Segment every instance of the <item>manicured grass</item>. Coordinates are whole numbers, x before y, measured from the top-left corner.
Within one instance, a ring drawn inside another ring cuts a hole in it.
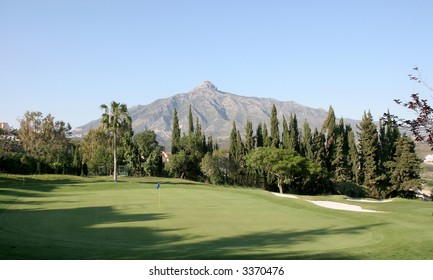
[[[109,177],[86,178],[62,176],[17,176],[1,174],[0,179],[0,259],[7,259],[433,259],[433,206],[431,202],[397,199],[387,203],[371,203],[347,201],[342,196],[316,197],[307,199],[328,200],[358,205],[366,209],[385,211],[385,213],[365,213],[334,210],[320,207],[302,199],[280,198],[262,190],[241,188],[217,187],[188,181],[160,178],[123,178],[117,183],[110,182]],[[156,183],[161,181],[161,190],[156,190]]]

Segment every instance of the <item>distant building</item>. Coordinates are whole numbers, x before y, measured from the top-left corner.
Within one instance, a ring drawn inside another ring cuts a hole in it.
[[[168,153],[164,151],[162,151],[162,155],[161,153],[163,163],[165,163],[169,162],[169,158],[171,154]]]
[[[4,131],[8,132],[12,131],[12,129],[7,122],[0,122],[0,129],[4,130]]]
[[[427,164],[433,165],[433,156],[432,154],[428,154],[430,155],[425,156],[424,163]]]

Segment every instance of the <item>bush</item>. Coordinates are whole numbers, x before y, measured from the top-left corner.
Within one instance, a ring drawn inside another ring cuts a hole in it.
[[[335,186],[335,189],[338,194],[345,195],[351,197],[366,197],[368,192],[367,191],[363,186],[356,184],[352,182],[343,182],[345,183],[340,183]]]

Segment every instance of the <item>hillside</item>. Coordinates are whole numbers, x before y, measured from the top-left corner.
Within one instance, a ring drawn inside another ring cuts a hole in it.
[[[251,121],[255,128],[261,122],[269,123],[271,108],[274,103],[277,109],[281,125],[283,113],[288,120],[291,112],[297,115],[299,127],[303,127],[304,120],[307,120],[312,128],[317,127],[321,127],[327,115],[327,111],[323,109],[316,109],[304,106],[292,101],[281,101],[270,98],[247,97],[221,91],[213,84],[208,81],[204,81],[201,85],[186,93],[177,94],[171,97],[157,100],[147,105],[138,105],[129,108],[129,112],[133,122],[133,128],[136,133],[148,129],[154,130],[157,134],[161,143],[167,147],[170,146],[171,132],[171,125],[174,107],[178,110],[179,124],[182,132],[185,132],[188,126],[188,118],[189,106],[191,105],[193,111],[194,119],[198,116],[202,127],[202,131],[208,136],[212,135],[220,145],[226,145],[232,126],[232,122],[235,121],[238,128],[242,133],[247,120]],[[98,126],[99,120],[94,120],[83,126],[76,128],[73,132],[75,136],[80,136],[90,129]],[[347,119],[345,121],[354,127],[358,121]]]

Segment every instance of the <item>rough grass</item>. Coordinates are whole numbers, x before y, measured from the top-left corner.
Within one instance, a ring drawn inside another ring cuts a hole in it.
[[[63,176],[16,176],[1,174],[0,179],[0,259],[7,259],[408,259],[433,259],[433,240],[431,236],[433,221],[431,202],[397,199],[388,203],[369,203],[346,201],[343,196],[317,197],[313,199],[328,200],[359,205],[366,209],[385,211],[387,213],[364,213],[333,210],[320,207],[301,199],[297,200],[277,197],[262,190],[242,188],[217,187],[181,180],[154,178],[121,178],[120,182],[114,183],[107,177],[86,178]],[[155,189],[158,180],[161,184],[160,192]]]

